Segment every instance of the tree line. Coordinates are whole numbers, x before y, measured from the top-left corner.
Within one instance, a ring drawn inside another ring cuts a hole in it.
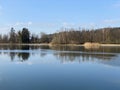
[[[100,29],[86,30],[85,29],[81,30],[70,29],[66,30],[66,29],[61,32],[56,33],[53,38],[52,41],[53,44],[83,44],[87,42],[92,42],[104,44],[120,44],[120,28],[104,28]]]
[[[29,43],[30,41],[29,36],[30,38],[30,33],[28,29],[27,28],[23,28],[21,32],[20,30],[16,33],[14,28],[11,28],[10,33],[8,34],[3,34],[5,35],[0,34],[0,43]]]
[[[12,43],[10,44],[14,43],[12,44],[19,43],[49,43],[49,41],[47,41],[51,38],[48,38],[48,35],[44,33],[39,34],[41,35],[32,34],[31,33],[27,28],[23,28],[23,29],[16,32],[16,30],[12,27],[9,33],[7,34],[3,34],[5,35],[0,34],[0,43]],[[41,36],[41,39],[40,37]]]
[[[41,31],[40,35],[32,34],[31,33],[27,28],[23,28],[23,29],[16,32],[17,31],[13,28],[12,27],[9,33],[10,34],[3,34],[5,35],[0,34],[0,43],[44,43],[61,44],[84,44],[86,42],[94,42],[106,44],[120,44],[120,28],[118,27],[113,27],[115,28],[110,28],[94,29],[91,30],[87,29],[78,29],[80,30],[72,29],[64,29],[59,32],[57,32],[53,34],[46,34],[42,32]]]

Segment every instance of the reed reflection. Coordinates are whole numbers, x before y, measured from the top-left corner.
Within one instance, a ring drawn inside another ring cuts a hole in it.
[[[50,49],[54,50],[65,51],[75,51],[88,52],[99,52],[104,53],[102,52],[107,53],[120,53],[120,47],[106,47],[92,48],[88,48],[81,46],[50,46]]]

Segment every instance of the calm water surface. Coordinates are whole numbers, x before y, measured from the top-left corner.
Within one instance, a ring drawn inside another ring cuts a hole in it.
[[[120,90],[120,47],[101,47],[98,49],[86,49],[83,47],[67,47],[69,46],[64,47],[60,47],[56,46],[57,47],[41,46],[0,46],[0,90]]]

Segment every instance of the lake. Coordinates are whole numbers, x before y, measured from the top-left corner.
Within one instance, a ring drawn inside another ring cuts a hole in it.
[[[10,46],[6,45],[2,46],[1,44],[0,49],[0,90],[120,90],[120,47],[102,47],[93,49],[87,48],[85,48],[81,46],[72,46],[74,47],[66,46],[36,46],[13,46],[15,45]]]

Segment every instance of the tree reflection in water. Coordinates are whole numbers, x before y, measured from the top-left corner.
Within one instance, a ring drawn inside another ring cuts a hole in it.
[[[4,52],[4,54],[8,54],[10,57],[12,62],[13,61],[14,61],[16,56],[20,59],[18,60],[22,62],[28,60],[30,56],[30,53],[28,52],[16,52],[12,51],[10,52]],[[16,48],[16,45],[11,45],[13,46],[10,46],[8,50],[23,50],[24,51],[25,50],[29,50],[30,47],[28,46],[17,46]],[[6,45],[5,48],[3,46],[3,50],[4,49],[6,49]],[[2,54],[2,53],[1,52],[1,54]]]
[[[18,53],[19,60],[22,62],[28,60],[30,56],[30,53]]]
[[[109,61],[110,60],[114,57],[116,57],[116,55],[112,54],[91,54],[85,53],[87,54],[83,53],[55,53],[54,55],[56,56],[57,60],[60,60],[62,62],[60,63],[73,62],[88,62],[86,61],[94,62],[96,60],[105,60]]]
[[[10,55],[9,53],[11,60],[12,61],[14,61],[16,54],[17,53],[11,52],[10,51]]]
[[[46,57],[47,54],[53,54],[51,55],[57,58],[56,60],[61,60],[59,61],[63,63],[68,62],[82,62],[89,61],[94,62],[96,60],[110,61],[111,60],[118,55],[114,54],[116,53],[120,53],[120,47],[101,47],[98,49],[85,49],[84,47],[76,46],[71,47],[69,46],[55,46],[51,47],[47,46],[30,46],[24,45],[26,46],[22,45],[21,46],[19,45],[15,45],[11,46],[0,46],[0,54],[6,54],[10,56],[12,62],[13,61],[17,59],[15,58],[19,58],[19,61],[22,62],[23,62],[29,59],[29,57],[39,53],[40,54],[40,58],[42,58]],[[17,52],[16,50],[20,51],[22,52]],[[103,52],[104,50],[104,54]],[[35,52],[32,52],[33,51]]]

